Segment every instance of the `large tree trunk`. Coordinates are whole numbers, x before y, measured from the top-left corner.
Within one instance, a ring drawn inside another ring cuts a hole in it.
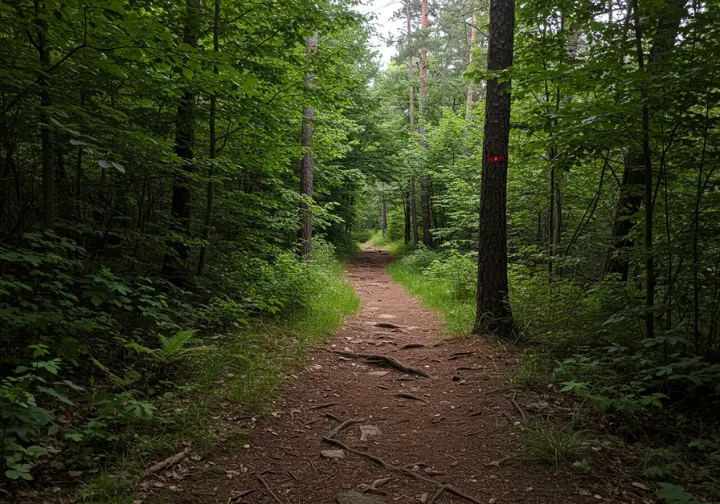
[[[179,102],[176,115],[175,153],[180,158],[183,171],[190,173],[194,171],[195,126],[196,115],[195,96],[194,91],[186,90]],[[174,230],[181,236],[190,236],[190,210],[191,198],[190,177],[185,173],[178,173],[174,178],[172,195],[171,212]],[[186,0],[186,19],[184,31],[183,42],[194,48],[198,45],[201,12],[200,0]],[[182,271],[187,269],[188,247],[186,243],[176,241],[173,245],[175,254],[166,254],[163,269],[163,274],[170,277],[177,277]]]
[[[509,82],[499,83],[496,77],[487,82],[481,194],[481,217],[476,320],[473,332],[492,331],[505,335],[512,333],[513,324],[508,295],[506,214],[508,151],[510,127],[510,106]],[[513,64],[514,0],[490,0],[490,26],[488,60],[488,71],[505,70]]]
[[[300,178],[300,193],[305,198],[302,209],[302,221],[300,233],[300,237],[303,257],[309,261],[312,257],[312,237],[313,229],[311,205],[310,200],[313,195],[313,182],[314,158],[312,150],[315,118],[316,112],[314,107],[303,107],[302,114],[303,123],[302,128],[302,145],[305,151],[301,165]],[[306,39],[306,52],[308,59],[318,43],[318,33]],[[305,80],[306,89],[312,89],[313,85],[314,73],[309,73]]]
[[[206,267],[208,243],[213,219],[215,191],[215,184],[212,178],[214,175],[214,164],[217,153],[216,121],[217,111],[217,96],[213,94],[210,100],[209,135],[209,155],[211,166],[207,189],[205,220],[203,228],[203,244],[201,247],[198,265],[198,275],[203,276]],[[215,53],[219,53],[219,33],[220,11],[220,0],[215,0],[214,8],[213,29],[213,45]],[[214,73],[218,75],[218,67],[214,66]]]

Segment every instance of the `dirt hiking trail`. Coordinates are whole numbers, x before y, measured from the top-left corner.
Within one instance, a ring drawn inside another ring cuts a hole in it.
[[[333,336],[311,352],[281,394],[273,413],[238,420],[238,427],[251,431],[246,445],[228,445],[225,453],[199,463],[181,483],[181,492],[162,491],[143,502],[290,504],[362,504],[479,502],[484,503],[533,503],[644,502],[620,491],[612,481],[590,481],[576,470],[557,471],[548,465],[530,460],[519,438],[527,408],[520,405],[539,400],[530,393],[514,395],[504,384],[516,361],[512,354],[485,338],[442,340],[442,325],[403,290],[384,270],[392,260],[388,252],[366,248],[348,269],[348,278],[363,300],[363,309]],[[358,353],[384,355],[413,370],[402,370],[387,363],[350,355]]]

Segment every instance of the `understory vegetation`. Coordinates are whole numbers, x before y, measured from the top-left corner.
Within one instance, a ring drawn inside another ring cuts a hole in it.
[[[311,343],[332,332],[357,306],[357,298],[342,278],[341,259],[356,252],[353,197],[363,183],[365,166],[357,163],[371,98],[368,82],[378,70],[368,46],[368,24],[347,2],[189,0],[180,2],[104,0],[18,1],[0,5],[0,428],[0,492],[21,500],[48,485],[81,487],[85,500],[128,499],[144,466],[191,443],[196,450],[210,449],[219,438],[218,404],[250,411],[263,408],[287,370]],[[308,223],[311,235],[298,239]]]

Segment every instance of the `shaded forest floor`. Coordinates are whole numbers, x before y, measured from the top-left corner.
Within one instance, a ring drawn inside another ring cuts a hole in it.
[[[349,267],[348,278],[363,300],[363,309],[328,340],[314,349],[287,382],[287,386],[270,406],[267,414],[224,418],[231,430],[224,451],[207,460],[190,453],[180,462],[144,480],[142,503],[326,503],[355,504],[456,502],[513,503],[652,502],[649,491],[637,486],[623,471],[618,455],[620,445],[571,437],[574,447],[596,470],[590,471],[564,466],[555,467],[531,456],[526,443],[528,427],[551,417],[554,423],[570,423],[577,405],[560,399],[552,390],[545,393],[510,389],[506,383],[518,360],[513,349],[486,338],[445,340],[443,326],[387,275],[385,268],[393,258],[382,250],[369,248]],[[403,370],[353,354],[378,354],[410,369]]]

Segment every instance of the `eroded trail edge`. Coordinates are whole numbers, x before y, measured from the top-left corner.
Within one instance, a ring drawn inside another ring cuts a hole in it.
[[[513,356],[484,338],[443,340],[441,323],[387,276],[385,267],[392,259],[385,251],[367,248],[349,268],[347,277],[363,300],[363,309],[333,336],[310,353],[300,371],[294,373],[272,414],[238,420],[238,428],[248,428],[250,435],[247,445],[228,445],[226,452],[200,464],[202,470],[170,502],[270,503],[329,503],[352,504],[468,502],[513,502],[543,503],[611,501],[609,496],[587,491],[579,478],[527,460],[518,436],[524,421],[524,410],[503,382],[515,363]]]

